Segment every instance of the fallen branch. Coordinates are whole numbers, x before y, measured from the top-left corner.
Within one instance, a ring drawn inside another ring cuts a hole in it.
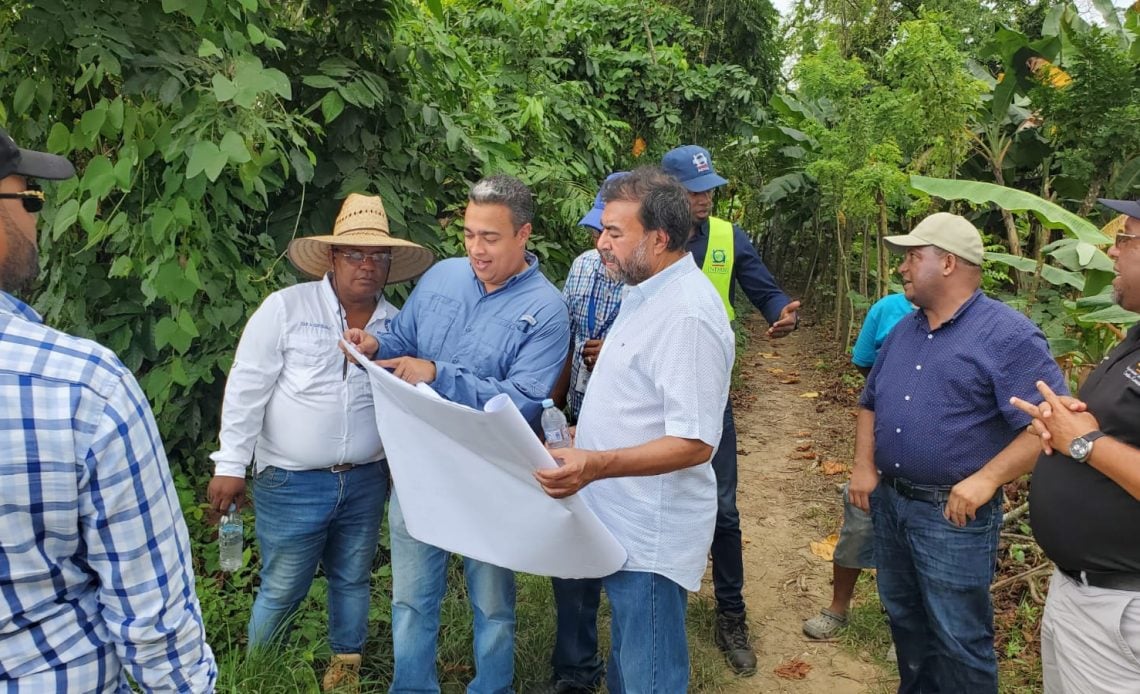
[[[1027,501],[1006,514],[1003,519],[1003,526],[1008,525],[1019,519],[1028,512],[1029,506]]]
[[[991,587],[991,593],[1018,581],[1052,570],[1053,566],[1052,562],[1045,562],[1026,571],[1011,577],[1006,578],[996,582]]]
[[[1026,579],[1029,587],[1030,596],[1034,603],[1040,606],[1045,606],[1045,598],[1041,595],[1039,587],[1038,588],[1036,577],[1031,577]]]

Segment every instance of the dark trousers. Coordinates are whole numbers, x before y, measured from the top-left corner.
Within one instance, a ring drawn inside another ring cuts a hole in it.
[[[562,680],[588,688],[601,681],[604,665],[598,653],[596,620],[602,584],[601,579],[566,579],[553,578],[552,583],[557,612],[556,640],[551,660],[555,680]],[[713,581],[718,612],[743,612],[745,608],[742,593],[744,579],[740,522],[736,503],[737,475],[737,439],[732,407],[730,399],[725,409],[722,435],[719,447],[711,462],[716,476],[718,506],[715,531],[711,548]]]

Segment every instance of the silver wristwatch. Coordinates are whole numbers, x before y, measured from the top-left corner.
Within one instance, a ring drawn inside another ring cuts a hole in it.
[[[1070,442],[1068,453],[1071,458],[1080,463],[1085,463],[1090,456],[1093,449],[1093,445],[1095,440],[1104,436],[1103,432],[1097,430],[1075,438]]]

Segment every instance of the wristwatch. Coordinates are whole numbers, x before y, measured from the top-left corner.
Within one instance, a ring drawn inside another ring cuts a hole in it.
[[[1072,440],[1069,446],[1069,456],[1079,463],[1086,463],[1091,454],[1094,441],[1106,435],[1102,431],[1096,430],[1081,436],[1077,437]]]

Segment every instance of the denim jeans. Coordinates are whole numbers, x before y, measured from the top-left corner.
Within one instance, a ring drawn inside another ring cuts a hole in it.
[[[716,477],[718,505],[715,530],[711,549],[713,582],[718,612],[745,612],[745,605],[742,594],[744,577],[740,520],[736,502],[737,480],[737,440],[731,399],[726,406],[720,444],[711,462]],[[602,583],[600,579],[575,580],[553,578],[552,582],[557,614],[556,638],[552,657],[553,681],[565,681],[581,687],[590,687],[600,678],[604,665],[598,653],[596,621]]]
[[[647,572],[621,571],[601,579],[611,606],[611,648],[606,676],[609,694],[652,694],[659,693],[682,694],[688,690],[689,664],[685,619],[687,607],[687,593],[684,588],[661,575]]]
[[[371,569],[377,547],[389,477],[386,462],[378,462],[335,474],[327,470],[291,471],[271,466],[261,471],[254,480],[255,529],[261,553],[260,588],[253,605],[248,630],[250,648],[260,647],[288,634],[287,622],[308,592],[319,563],[328,578],[329,640],[333,653],[361,653],[367,634]]]
[[[441,605],[445,594],[449,552],[414,539],[409,534],[400,509],[397,493],[393,490],[389,511],[393,579],[392,622],[394,657],[394,674],[390,690],[391,694],[439,693],[436,659]],[[476,675],[467,688],[468,694],[509,694],[512,690],[514,658],[515,608],[515,577],[512,571],[464,557],[464,571],[468,594],[474,612],[474,646]]]
[[[993,578],[1002,518],[1002,492],[976,510],[976,518],[960,529],[944,518],[942,506],[903,497],[894,489],[881,483],[871,496],[878,587],[881,600],[887,612],[898,657],[901,694],[945,692],[997,693],[998,686],[990,586]]]
[[[714,534],[711,547],[712,573],[717,611],[736,613],[746,611],[742,594],[744,575],[740,521],[736,500],[738,475],[737,460],[737,439],[732,406],[730,398],[724,412],[722,435],[718,448],[711,462],[716,477],[718,506]]]
[[[604,663],[598,652],[597,616],[603,579],[571,579],[551,578],[557,613],[556,637],[551,662],[553,673],[553,681],[570,683],[580,688],[591,689],[601,682],[605,668]]]

